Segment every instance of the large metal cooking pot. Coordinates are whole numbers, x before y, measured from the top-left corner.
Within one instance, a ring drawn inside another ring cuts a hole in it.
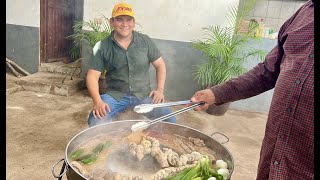
[[[71,163],[69,159],[70,154],[81,144],[97,136],[105,135],[106,136],[116,133],[121,136],[125,137],[131,134],[131,126],[136,123],[142,120],[126,120],[122,121],[117,121],[109,123],[98,125],[84,130],[79,133],[70,140],[66,147],[65,157],[52,166],[52,173],[55,178],[61,179],[64,174],[66,173],[68,180],[83,180],[88,179],[81,174],[76,171],[70,164]],[[207,147],[214,151],[217,158],[222,159],[227,162],[230,173],[229,180],[233,171],[234,165],[233,157],[226,147],[225,148],[222,144],[211,137],[195,129],[181,125],[165,122],[160,122],[151,126],[152,130],[160,133],[169,134],[175,134],[186,137],[196,137],[204,140]],[[56,165],[64,160],[62,168],[59,175],[56,175],[54,169]]]

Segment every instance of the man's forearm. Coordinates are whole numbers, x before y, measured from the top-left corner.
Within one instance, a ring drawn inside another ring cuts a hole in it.
[[[277,67],[271,71],[266,65],[265,63],[261,63],[251,70],[237,78],[232,79],[224,83],[210,88],[216,97],[216,104],[230,102],[255,96],[273,88],[275,85],[279,71]]]
[[[166,66],[163,59],[161,58],[163,57],[160,57],[152,63],[155,68],[156,72],[157,89],[157,90],[162,91],[164,91],[164,88],[166,76]]]
[[[99,88],[98,79],[97,79],[93,77],[88,77],[86,81],[87,88],[90,96],[93,100],[95,102],[99,102],[97,101],[101,100],[101,98],[99,92]]]
[[[251,97],[257,95],[273,88],[274,87],[280,72],[280,67],[282,56],[282,52],[278,49],[280,49],[278,45],[270,51],[266,57],[264,62],[259,64],[252,69],[246,73],[236,78],[230,80],[222,84],[215,86],[211,88],[212,92],[216,95],[216,104],[230,102]]]
[[[166,70],[165,66],[161,66],[157,68],[156,71],[157,86],[157,90],[164,91],[164,88],[166,76]]]

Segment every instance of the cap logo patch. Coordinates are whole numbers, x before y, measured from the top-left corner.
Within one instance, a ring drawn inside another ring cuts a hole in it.
[[[117,8],[116,10],[117,14],[119,11],[127,11],[132,12],[132,9],[128,7],[121,6]]]

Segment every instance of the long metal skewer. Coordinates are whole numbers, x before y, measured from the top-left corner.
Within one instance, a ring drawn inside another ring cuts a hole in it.
[[[194,108],[202,105],[206,103],[204,102],[200,102],[196,103],[190,106],[179,110],[174,112],[158,118],[146,123],[146,124],[141,125],[136,127],[132,126],[131,130],[134,131],[140,130],[141,129],[145,129],[149,127],[151,125],[156,123],[167,119],[182,113],[190,110]]]
[[[151,104],[141,104],[137,106],[135,106],[133,110],[138,113],[146,113],[151,111],[155,108],[160,107],[164,107],[180,105],[188,104],[193,103],[189,100],[184,100],[186,101],[169,102],[165,103]]]

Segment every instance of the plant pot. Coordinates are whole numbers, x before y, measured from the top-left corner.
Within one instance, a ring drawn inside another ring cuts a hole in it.
[[[221,105],[216,105],[214,104],[210,105],[206,111],[207,113],[211,115],[220,116],[224,115],[229,108],[229,107],[231,103],[225,103]]]
[[[100,76],[98,83],[99,85],[99,92],[100,94],[104,94],[105,93],[107,89],[106,78],[105,76]]]

